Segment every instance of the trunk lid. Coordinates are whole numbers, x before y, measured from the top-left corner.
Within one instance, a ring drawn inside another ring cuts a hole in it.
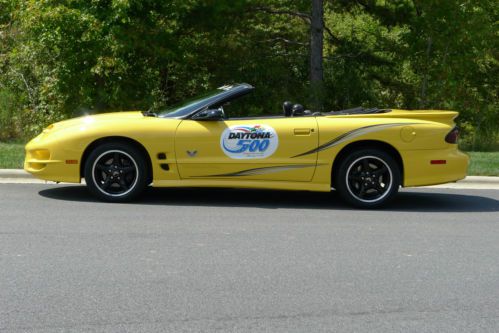
[[[454,120],[459,114],[459,113],[455,111],[433,110],[410,110],[392,109],[388,112],[381,113],[341,115],[329,115],[326,117],[359,118],[392,118],[413,119],[429,121],[442,123],[451,126],[455,125]]]

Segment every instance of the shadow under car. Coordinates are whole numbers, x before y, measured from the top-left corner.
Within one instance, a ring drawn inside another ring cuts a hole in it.
[[[149,187],[144,192],[141,197],[129,204],[152,205],[185,206],[236,207],[250,207],[272,209],[282,208],[307,209],[353,210],[354,209],[343,202],[334,190],[330,193],[295,191],[286,191],[214,188],[155,188]],[[391,211],[428,212],[499,212],[499,200],[481,195],[484,190],[466,190],[466,194],[461,194],[462,190],[440,189],[402,189],[395,199],[384,207],[376,210]],[[44,197],[57,200],[89,202],[99,202],[88,191],[85,186],[80,185],[60,186],[42,190],[38,193]]]

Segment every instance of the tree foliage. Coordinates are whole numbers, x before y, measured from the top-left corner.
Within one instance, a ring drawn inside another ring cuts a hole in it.
[[[166,1],[144,0],[0,0],[0,139],[33,135],[49,122],[81,114],[132,109],[159,109],[207,89],[231,82],[249,82],[257,87],[255,94],[246,101],[244,113],[279,113],[281,101],[290,100],[313,107],[317,98],[325,110],[353,107],[358,105],[415,109],[421,108],[454,109],[461,112],[460,122],[467,132],[470,146],[481,136],[496,141],[499,126],[497,36],[498,7],[494,0],[437,1],[407,0],[382,1],[376,0],[324,0],[323,84],[320,90],[310,86],[310,59],[312,2],[308,0],[174,0]]]

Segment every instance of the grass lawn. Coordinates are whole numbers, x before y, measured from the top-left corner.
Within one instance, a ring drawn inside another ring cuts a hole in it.
[[[23,167],[24,155],[24,144],[20,143],[6,143],[0,142],[0,169],[14,169]]]
[[[499,152],[469,152],[471,159],[471,163],[468,172],[469,175],[499,176]],[[4,143],[0,142],[0,168],[23,168],[24,150],[24,144],[18,143]]]
[[[471,159],[471,161],[468,172],[469,175],[492,176],[499,176],[499,152],[467,152]]]

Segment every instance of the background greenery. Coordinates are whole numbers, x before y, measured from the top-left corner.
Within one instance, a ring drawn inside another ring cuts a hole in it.
[[[6,143],[0,142],[0,169],[6,168],[7,169],[18,169],[23,167],[24,157],[24,144],[18,143]]]
[[[25,139],[33,136],[50,122],[82,114],[133,109],[159,109],[207,89],[233,82],[249,82],[257,87],[255,94],[247,100],[247,113],[279,112],[282,101],[290,100],[311,106],[317,98],[324,110],[361,106],[371,107],[453,109],[461,112],[459,123],[464,131],[462,146],[474,150],[497,150],[499,121],[498,98],[498,7],[496,0],[332,0],[324,2],[324,87],[319,91],[310,88],[309,77],[310,22],[307,18],[312,8],[309,0],[73,0],[0,0],[0,140]]]

